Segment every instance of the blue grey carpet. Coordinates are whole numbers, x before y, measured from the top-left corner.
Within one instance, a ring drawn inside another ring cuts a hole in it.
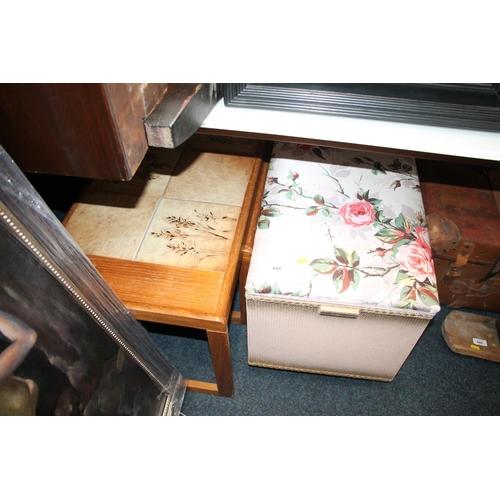
[[[189,416],[440,416],[500,415],[500,363],[456,354],[446,345],[441,333],[441,324],[451,309],[443,307],[427,328],[394,380],[390,383],[279,370],[248,366],[247,360],[247,342],[246,327],[241,325],[230,325],[230,338],[234,377],[235,391],[233,398],[224,398],[187,391],[182,410],[183,414]],[[186,378],[215,382],[205,332],[170,327],[150,323],[145,325],[158,346]],[[485,313],[490,316],[499,318],[500,314]]]

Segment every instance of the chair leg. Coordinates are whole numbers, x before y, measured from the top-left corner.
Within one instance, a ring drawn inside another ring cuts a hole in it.
[[[226,332],[223,333],[219,332],[207,331],[208,340],[219,396],[230,397],[234,394],[234,389],[232,367],[228,330],[226,327]]]

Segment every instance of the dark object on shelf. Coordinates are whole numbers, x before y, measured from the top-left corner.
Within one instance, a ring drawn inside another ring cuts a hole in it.
[[[183,143],[195,133],[218,101],[218,97],[216,84],[210,83],[197,83],[193,84],[169,84],[167,91],[152,113],[143,121],[149,146],[168,148],[174,148]]]
[[[417,160],[420,183],[428,223],[439,293],[440,303],[455,308],[461,307],[486,311],[500,311],[500,171],[467,165],[426,160]]]
[[[265,109],[301,111],[379,120],[384,120],[417,124],[500,132],[500,83],[470,84],[392,84],[326,83],[321,84],[301,83],[296,84],[280,83],[228,83],[223,85],[224,101],[225,105]]]

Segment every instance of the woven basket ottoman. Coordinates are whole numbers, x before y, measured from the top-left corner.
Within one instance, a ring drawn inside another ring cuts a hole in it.
[[[432,318],[440,309],[433,263],[416,165],[413,158],[359,152],[278,142],[274,144],[245,289],[247,312],[248,362],[255,366],[387,381],[393,380]]]

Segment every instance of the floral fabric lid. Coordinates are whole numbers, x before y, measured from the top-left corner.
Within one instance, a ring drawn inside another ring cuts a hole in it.
[[[436,314],[440,310],[434,267],[416,165],[413,158],[351,151],[278,142],[274,144],[246,285],[246,293],[332,303],[368,305],[384,308],[410,310]]]

